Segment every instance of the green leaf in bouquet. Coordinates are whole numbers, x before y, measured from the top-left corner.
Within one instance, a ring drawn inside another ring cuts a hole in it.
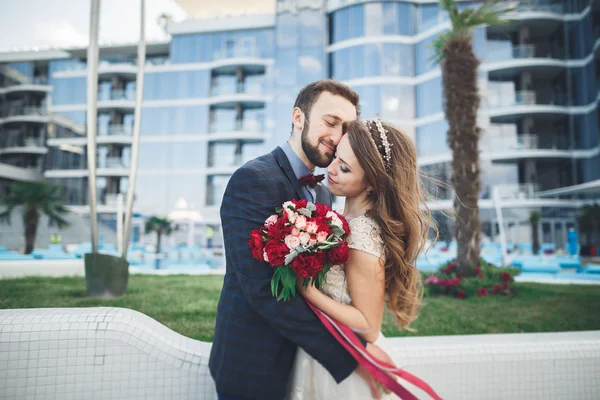
[[[302,208],[298,210],[298,214],[299,213],[307,217],[307,218],[311,218],[312,214],[311,211],[306,208]]]
[[[292,249],[289,254],[285,257],[285,264],[287,265],[291,263],[292,261],[299,253],[296,249]]]
[[[278,296],[278,292],[279,284],[281,280],[281,271],[282,267],[280,266],[275,268],[275,271],[271,279],[271,288],[273,297],[277,297]]]
[[[308,202],[306,207],[309,211],[314,212],[312,211],[316,211],[316,205],[314,203],[310,202]]]
[[[281,213],[283,210],[284,209],[280,207],[276,207],[275,210],[277,214]]]
[[[336,225],[330,225],[335,235],[339,237],[343,236],[345,233],[343,229]]]
[[[311,283],[311,279],[309,278],[304,278],[303,281],[303,288],[306,289],[307,289],[310,283]]]

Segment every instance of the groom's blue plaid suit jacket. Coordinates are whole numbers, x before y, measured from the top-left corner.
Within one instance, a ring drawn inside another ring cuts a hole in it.
[[[218,391],[255,399],[278,400],[283,399],[297,347],[301,347],[322,364],[338,382],[346,378],[356,367],[357,363],[334,339],[300,297],[278,302],[272,296],[270,286],[272,270],[267,264],[253,259],[248,244],[251,230],[256,229],[284,202],[293,199],[304,198],[302,189],[283,150],[278,147],[272,152],[249,162],[237,170],[230,179],[223,199],[220,213],[225,246],[226,262],[226,271],[217,313],[215,335],[210,357],[209,366]],[[324,186],[316,186],[317,201],[331,204],[331,196]]]

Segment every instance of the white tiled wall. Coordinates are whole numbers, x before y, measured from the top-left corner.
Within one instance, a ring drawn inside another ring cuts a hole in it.
[[[208,371],[208,358],[211,344],[190,339],[174,332],[147,316],[133,310],[117,308],[74,308],[70,309],[44,309],[0,310],[0,399],[209,399],[216,399],[214,383]]]
[[[70,309],[40,309],[0,310],[0,399],[216,399],[215,388],[207,367],[211,343],[204,343],[181,336],[145,315],[128,309],[116,308],[74,308]],[[394,357],[398,365],[428,382],[445,399],[512,399],[600,399],[600,331],[565,333],[455,336],[390,339]]]

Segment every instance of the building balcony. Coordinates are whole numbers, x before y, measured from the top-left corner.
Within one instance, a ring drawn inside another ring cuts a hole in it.
[[[41,138],[27,138],[20,142],[6,143],[6,147],[0,148],[0,154],[36,154],[40,155],[48,153],[48,149],[45,144]]]
[[[0,89],[0,95],[4,95],[15,94],[21,92],[33,92],[40,93],[45,96],[52,88],[51,86],[47,85],[45,79],[37,78],[30,83],[26,83],[8,86]]]
[[[255,46],[235,46],[228,48],[223,48],[213,53],[213,60],[231,59],[240,58],[259,58],[259,49]]]
[[[521,91],[515,91],[512,96],[488,96],[488,107],[487,114],[491,117],[493,122],[516,122],[522,115],[543,116],[554,118],[559,118],[564,114],[569,112],[569,107],[566,107],[566,94],[557,92],[553,93],[543,93],[532,90],[525,90]]]
[[[23,122],[46,123],[50,122],[50,116],[46,106],[7,106],[0,114],[0,124],[6,124],[14,122]]]
[[[479,140],[480,159],[491,161],[497,163],[513,163],[528,159],[558,159],[567,159],[588,158],[600,154],[600,148],[573,149],[569,146],[564,137],[557,136],[550,138],[544,134],[539,136],[534,134],[518,135],[494,135],[484,134]],[[420,154],[418,158],[418,165],[423,166],[447,163],[451,161],[452,155],[450,149],[442,152]],[[544,137],[543,143],[539,138]]]
[[[109,109],[114,109],[123,110],[129,112],[135,108],[135,99],[136,95],[135,91],[127,90],[128,91],[120,90],[114,90],[108,93],[99,93],[97,107],[104,110]]]
[[[41,171],[40,167],[36,166],[22,167],[12,165],[4,162],[0,162],[0,178],[11,180],[20,181],[34,182],[43,180],[43,175]]]
[[[514,200],[519,199],[519,200],[536,198],[536,194],[540,189],[539,184],[529,183],[525,183],[523,184],[507,184],[495,185],[494,188],[498,194],[498,198],[501,200]],[[492,195],[490,193],[490,198]]]
[[[137,75],[137,65],[133,62],[122,62],[118,63],[100,62],[98,69],[98,75],[104,78],[110,78],[114,76],[133,78]]]
[[[244,84],[230,85],[216,85],[211,88],[211,96],[215,97],[218,96],[222,96],[240,94],[264,94],[264,87],[262,83],[242,83]]]
[[[262,142],[265,138],[265,134],[262,122],[253,120],[238,120],[233,122],[225,121],[220,122],[216,121],[210,124],[208,142],[230,142],[234,141],[255,142]]]
[[[524,12],[547,13],[560,14],[564,14],[565,8],[563,4],[557,4],[545,3],[538,1],[528,0],[518,2],[516,12],[519,13]]]

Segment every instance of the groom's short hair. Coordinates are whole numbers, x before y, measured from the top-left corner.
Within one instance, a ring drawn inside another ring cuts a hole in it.
[[[309,115],[312,107],[321,93],[326,92],[343,97],[352,103],[356,107],[357,117],[360,117],[359,97],[358,93],[348,86],[342,83],[332,79],[325,79],[310,83],[301,89],[295,101],[294,108],[297,107],[304,112],[306,118],[309,119]]]

